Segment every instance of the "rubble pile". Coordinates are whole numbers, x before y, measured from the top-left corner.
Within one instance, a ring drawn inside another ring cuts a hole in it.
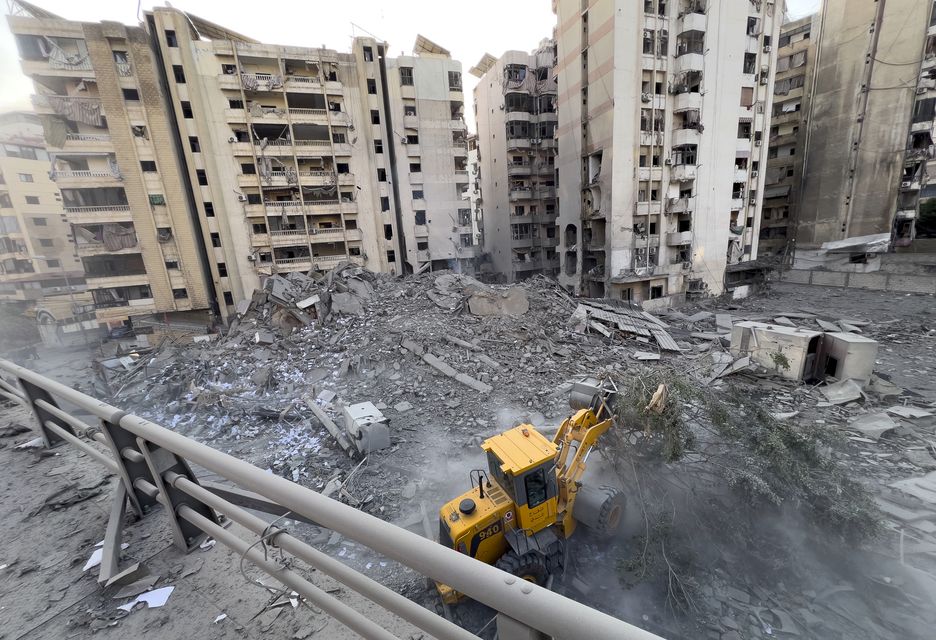
[[[439,272],[396,278],[345,265],[330,272],[271,276],[252,297],[237,304],[237,317],[227,332],[162,343],[125,372],[111,371],[112,402],[311,488],[431,536],[437,505],[468,486],[467,469],[485,465],[478,444],[498,431],[524,421],[548,431],[568,415],[567,392],[574,379],[603,372],[640,378],[661,367],[673,367],[700,389],[744,394],[758,401],[778,420],[825,427],[843,435],[842,444],[827,453],[840,459],[873,487],[889,529],[914,536],[913,554],[936,548],[936,477],[936,422],[933,395],[908,389],[906,352],[933,348],[934,332],[914,330],[882,318],[873,319],[767,298],[648,313],[623,301],[574,299],[550,279],[538,276],[508,287],[486,285],[462,274]],[[723,575],[707,573],[691,610],[710,626],[697,637],[719,638],[788,636],[863,637],[846,624],[851,604],[834,604],[859,587],[838,590],[842,576],[826,576],[831,592],[797,593],[797,584],[778,584],[768,576]],[[881,343],[874,374],[866,381],[838,380],[827,374],[824,383],[790,379],[787,356],[765,357],[732,346],[733,331],[741,321],[826,334],[863,335]],[[596,592],[586,573],[613,562],[607,547],[585,539],[579,569],[564,588],[620,614],[628,613],[619,585]],[[413,595],[424,587],[421,580],[382,564],[373,566],[352,544],[323,532],[317,543],[340,545],[343,559]],[[890,593],[892,610],[903,611],[906,603]],[[918,370],[936,379],[930,364],[919,363]],[[895,539],[888,535],[883,553],[889,553]],[[662,604],[656,609],[661,621],[669,610]],[[834,621],[817,627],[813,616]],[[706,571],[719,562],[709,558]]]

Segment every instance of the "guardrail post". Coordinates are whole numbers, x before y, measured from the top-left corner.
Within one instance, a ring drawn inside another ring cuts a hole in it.
[[[136,481],[141,479],[147,481],[151,484],[155,484],[145,458],[142,453],[137,447],[137,440],[135,436],[122,428],[118,424],[124,412],[119,412],[108,420],[102,419],[100,423],[118,467],[118,472],[125,487],[130,504],[137,516],[141,518],[148,513],[158,502],[157,498],[141,490]]]
[[[20,378],[15,378],[22,390],[39,427],[40,436],[46,448],[52,448],[66,441],[63,438],[46,427],[46,422],[55,419],[54,415],[36,404],[37,400],[43,400],[51,405],[59,408],[52,395],[44,389]],[[68,423],[64,423],[60,426],[73,435],[76,435],[73,428]]]
[[[146,441],[142,438],[136,438],[137,445],[144,457],[151,476],[170,518],[174,541],[177,547],[187,552],[197,547],[208,536],[201,529],[187,520],[179,517],[178,512],[182,506],[187,506],[201,515],[215,523],[220,524],[220,520],[213,510],[202,502],[179,490],[163,479],[170,473],[181,475],[197,485],[199,483],[184,459],[168,450]]]

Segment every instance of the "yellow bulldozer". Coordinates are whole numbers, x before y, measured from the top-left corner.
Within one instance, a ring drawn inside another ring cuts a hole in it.
[[[589,486],[582,483],[588,457],[598,438],[612,426],[613,419],[609,406],[617,390],[610,381],[588,378],[572,385],[569,402],[575,413],[561,424],[552,441],[531,425],[522,424],[485,440],[481,445],[487,456],[488,470],[472,470],[469,475],[471,489],[440,508],[439,543],[527,580],[544,585],[550,577],[564,569],[566,543],[579,522],[601,535],[611,535],[618,529],[624,509],[623,495],[616,489],[604,486]],[[450,604],[458,601],[461,595],[446,585],[436,584],[444,602]]]

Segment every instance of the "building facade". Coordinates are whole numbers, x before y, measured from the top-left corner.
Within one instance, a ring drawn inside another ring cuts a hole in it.
[[[33,305],[44,297],[66,292],[69,287],[81,288],[84,273],[71,236],[71,230],[64,213],[59,189],[50,176],[50,164],[43,137],[43,129],[38,117],[29,111],[0,114],[0,301],[27,303]]]
[[[726,267],[756,258],[767,152],[765,127],[772,108],[777,40],[781,16],[776,3],[711,0],[581,2],[577,0],[553,0],[557,17],[558,133],[559,236],[560,280],[568,288],[590,295],[664,303],[689,294],[717,294],[724,290]]]
[[[9,20],[20,49],[24,70],[37,84],[36,109],[42,116],[55,177],[101,319],[119,321],[134,315],[207,308],[223,321],[269,274],[331,268],[348,260],[380,272],[405,273],[473,264],[476,250],[470,208],[461,197],[468,184],[467,146],[460,64],[444,49],[420,36],[410,57],[387,58],[385,42],[356,37],[351,52],[264,44],[171,7],[147,11],[144,27],[69,22],[23,2]]]
[[[805,155],[806,122],[815,65],[817,37],[815,38],[817,14],[782,24],[778,44],[776,79],[774,85],[774,101],[770,120],[769,143],[763,206],[759,236],[758,258],[774,258],[785,263],[791,258],[795,234],[793,224],[797,217],[803,172],[803,159]]]
[[[87,285],[93,297],[98,322],[116,326],[137,315],[209,309],[215,303],[215,293],[206,274],[198,228],[190,210],[180,157],[160,81],[160,70],[145,29],[110,23],[84,23],[64,20],[25,4],[7,19],[19,49],[24,73],[32,79],[36,88],[33,104],[43,123],[46,146],[50,156],[52,176],[61,193],[66,219],[71,226]]]
[[[839,261],[842,256],[830,256],[819,249],[825,243],[874,236],[891,236],[891,246],[908,249],[914,241],[920,198],[926,184],[927,166],[933,157],[933,126],[936,115],[936,28],[931,0],[888,0],[884,2],[865,0],[826,0],[820,10],[813,90],[808,109],[802,189],[796,219],[796,267],[811,268],[825,265],[825,260]],[[856,262],[863,264],[864,242],[856,243]]]
[[[485,266],[500,278],[509,281],[519,280],[536,273],[555,275],[559,268],[557,223],[558,215],[555,175],[557,109],[556,52],[554,40],[544,40],[533,53],[509,51],[496,60],[488,54],[470,71],[480,79],[474,91],[474,100],[479,156],[484,160],[480,174],[481,191],[484,195],[483,212]]]

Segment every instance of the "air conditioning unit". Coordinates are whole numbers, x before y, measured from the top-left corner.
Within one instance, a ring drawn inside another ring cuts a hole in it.
[[[768,83],[768,76],[762,74],[759,79],[759,83],[762,85],[767,85]]]
[[[246,258],[248,262],[255,262],[257,257],[251,254],[246,257]]]
[[[752,170],[750,173],[751,178],[757,178],[758,176],[758,171],[756,170]]]
[[[749,204],[751,205],[755,205],[757,204],[757,200],[756,196],[753,196],[749,198]]]
[[[908,180],[906,181],[902,181],[901,183],[901,187],[903,188],[907,188],[911,186],[912,182],[913,181]]]
[[[758,139],[754,141],[755,146],[759,147],[760,145],[761,147],[762,141],[759,139]]]
[[[532,144],[540,144],[542,143],[542,139],[540,138],[535,138],[531,139],[531,141]]]
[[[672,158],[665,158],[664,160],[664,164],[667,166],[670,166],[674,163],[673,162]]]
[[[647,103],[651,102],[652,98],[650,94],[648,93],[642,93],[641,96],[641,100],[643,103]]]
[[[764,45],[763,50],[766,54],[767,53],[771,52],[771,46],[769,45]]]
[[[248,197],[247,196],[239,193],[237,197],[239,202],[246,202],[248,201]]]

